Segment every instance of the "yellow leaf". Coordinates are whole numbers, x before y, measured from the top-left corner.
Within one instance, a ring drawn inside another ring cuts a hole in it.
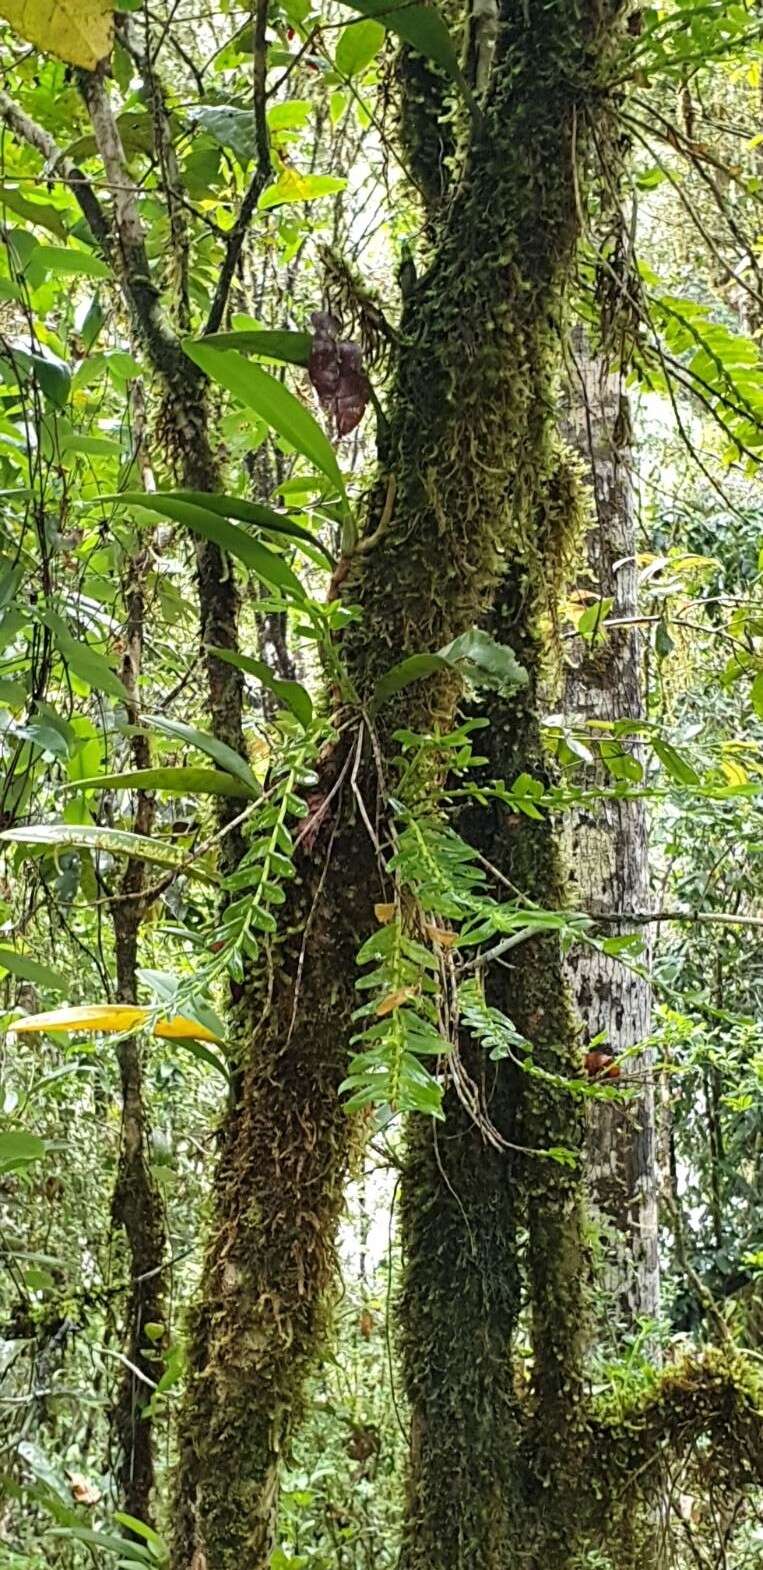
[[[392,1012],[403,1003],[415,996],[415,991],[411,988],[401,988],[386,996],[378,1005],[375,1010],[376,1016],[384,1016]]]
[[[439,946],[447,948],[451,947],[456,943],[458,934],[448,929],[443,929],[431,924],[426,924],[425,931],[428,937]]]
[[[389,922],[394,918],[396,909],[394,903],[377,903],[374,907],[374,911],[376,918],[380,923],[385,924]]]
[[[111,52],[114,35],[113,0],[0,0],[0,13],[22,37],[39,49],[68,63],[89,70],[94,70],[100,61]]]
[[[728,783],[732,786],[743,785],[747,783],[748,777],[746,770],[738,763],[728,759],[724,759],[721,763],[722,771]]]
[[[185,1017],[177,1016],[164,1020],[155,1020],[154,1011],[146,1007],[122,1005],[93,1005],[58,1009],[28,1016],[14,1023],[11,1028],[17,1033],[67,1032],[125,1032],[140,1028],[153,1019],[152,1031],[155,1036],[165,1039],[216,1042],[220,1039],[209,1029]]]

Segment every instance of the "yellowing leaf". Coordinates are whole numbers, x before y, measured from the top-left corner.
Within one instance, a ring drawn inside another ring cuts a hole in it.
[[[398,989],[381,1000],[375,1010],[377,1016],[387,1016],[402,1004],[416,995],[414,989],[407,987]]]
[[[89,70],[94,70],[100,61],[111,52],[114,35],[114,20],[112,0],[0,0],[0,13],[22,37],[39,49],[68,63]]]
[[[457,941],[457,933],[448,929],[444,929],[428,923],[425,927],[425,931],[428,937],[439,946],[447,948],[452,947]]]
[[[377,903],[374,907],[374,913],[378,921],[383,924],[387,924],[394,918],[396,909],[394,903]]]
[[[745,769],[737,762],[727,758],[722,760],[721,765],[722,771],[727,781],[731,786],[744,785],[748,779],[748,775]]]
[[[163,1020],[154,1020],[155,1011],[147,1007],[123,1005],[93,1005],[58,1009],[28,1016],[14,1023],[12,1028],[17,1033],[69,1032],[124,1032],[141,1028],[153,1019],[152,1034],[163,1039],[216,1042],[220,1039],[209,1029],[188,1018],[176,1016]]]

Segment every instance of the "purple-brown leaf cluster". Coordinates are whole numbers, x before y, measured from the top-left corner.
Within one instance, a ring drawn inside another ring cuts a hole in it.
[[[357,343],[340,339],[341,323],[331,312],[317,311],[310,316],[314,333],[308,368],[310,379],[322,405],[332,415],[338,436],[348,435],[358,425],[363,415],[370,396],[370,385],[362,365],[362,350]]]

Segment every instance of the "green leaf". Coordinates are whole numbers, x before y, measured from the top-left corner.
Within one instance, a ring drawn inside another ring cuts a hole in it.
[[[203,343],[216,349],[233,349],[304,367],[308,366],[312,342],[312,334],[296,332],[242,329],[238,331],[216,333],[205,336]]]
[[[44,1140],[34,1134],[21,1130],[8,1130],[0,1132],[0,1173],[23,1169],[32,1162],[41,1159],[46,1153],[46,1145]]]
[[[576,630],[579,636],[591,644],[603,641],[606,635],[606,628],[602,625],[609,615],[614,603],[613,598],[603,598],[590,605],[583,613],[577,623]]]
[[[63,620],[53,611],[47,611],[43,618],[53,634],[58,648],[66,664],[72,672],[90,687],[107,694],[124,703],[129,702],[129,696],[122,682],[113,670],[104,656],[85,643],[76,639],[69,633]]]
[[[654,751],[670,777],[678,783],[685,785],[696,785],[700,783],[700,778],[696,771],[672,745],[659,738],[653,738],[652,743]]]
[[[155,1565],[156,1561],[146,1548],[127,1539],[115,1535],[79,1526],[52,1528],[48,1534],[52,1537],[72,1538],[87,1545],[101,1549],[104,1553],[121,1554],[126,1560],[142,1564]]]
[[[374,693],[374,707],[377,707],[391,696],[416,681],[442,670],[454,670],[477,685],[484,685],[500,692],[509,692],[527,682],[527,673],[519,664],[511,649],[494,641],[489,634],[475,628],[464,633],[436,653],[412,655],[395,665],[377,682]]]
[[[65,213],[48,202],[38,201],[15,187],[5,183],[0,183],[0,213],[5,208],[32,224],[42,228],[62,239],[66,239],[67,231]]]
[[[200,750],[213,759],[221,768],[244,782],[255,796],[260,794],[260,787],[249,765],[236,751],[207,733],[199,731],[183,722],[157,715],[144,717],[144,725],[164,735],[181,741]]]
[[[134,1534],[144,1539],[159,1560],[168,1557],[168,1549],[163,1539],[154,1529],[129,1514],[115,1510],[114,1519],[118,1524],[126,1527]],[[160,1336],[164,1327],[160,1326]]]
[[[311,553],[317,550],[325,556],[328,565],[334,566],[334,559],[314,534],[308,529],[298,524],[288,515],[279,513],[267,506],[238,497],[181,490],[171,494],[216,513],[221,516],[250,524],[262,531],[302,543],[309,544]]]
[[[345,27],[339,37],[335,53],[335,64],[337,71],[348,79],[363,72],[378,53],[384,41],[385,29],[379,22],[370,19],[364,22],[352,23]]]
[[[527,683],[527,673],[517,660],[511,648],[498,643],[486,632],[479,628],[471,628],[439,651],[440,655],[447,663],[460,669],[473,684],[485,686],[492,690],[505,695]]]
[[[344,483],[333,448],[314,417],[279,380],[246,361],[237,351],[212,349],[202,342],[187,339],[183,342],[186,353],[212,380],[221,384],[248,406],[335,483],[342,497],[346,500]]]
[[[60,442],[60,450],[63,454],[72,453],[90,456],[119,457],[121,453],[120,443],[112,438],[94,435],[69,434],[63,437]]]
[[[311,725],[313,714],[313,704],[307,689],[299,682],[275,677],[269,666],[263,661],[239,654],[227,649],[212,647],[208,651],[222,660],[255,677],[278,698],[280,702],[291,710],[305,730]]]
[[[448,668],[447,663],[439,654],[420,654],[407,657],[393,667],[377,682],[374,692],[374,707],[378,707],[390,697],[415,682],[438,671]]]
[[[752,683],[750,695],[752,704],[756,714],[759,718],[763,719],[763,672],[759,672],[754,679]]]
[[[98,257],[85,251],[67,247],[58,247],[47,245],[39,245],[34,257],[49,271],[59,275],[80,275],[100,279],[109,278],[112,274],[107,264]]]
[[[312,201],[338,192],[346,188],[347,183],[346,178],[328,175],[304,174],[290,164],[285,168],[277,181],[266,188],[258,202],[258,210],[263,211],[283,205]]]
[[[232,150],[241,164],[245,166],[254,158],[256,149],[253,117],[251,111],[232,105],[202,105],[193,107],[190,118],[221,146]]]
[[[191,767],[171,767],[167,766],[85,777],[63,787],[65,792],[124,788],[149,791],[157,790],[176,795],[208,795],[229,797],[239,799],[252,799],[256,793],[243,781],[222,770]]]
[[[98,498],[99,503],[112,503],[122,506],[139,507],[145,511],[169,518],[188,528],[195,533],[214,542],[231,555],[240,560],[261,580],[301,601],[305,599],[305,593],[296,575],[284,559],[206,504],[202,507],[173,492],[130,492]]]
[[[343,4],[367,17],[376,18],[387,29],[395,33],[418,52],[435,63],[456,83],[467,98],[471,100],[471,94],[462,72],[456,49],[443,17],[435,4],[408,4],[406,0],[340,0]]]
[[[53,850],[72,848],[102,851],[114,855],[128,855],[172,870],[183,871],[204,883],[213,883],[217,881],[215,876],[195,863],[189,862],[187,868],[188,853],[182,848],[160,840],[119,830],[108,829],[97,825],[38,824],[18,827],[0,832],[0,840],[10,843],[39,846]]]
[[[71,386],[71,377],[67,366],[60,360],[48,358],[37,354],[32,354],[25,357],[30,364],[36,379],[47,400],[57,408],[64,408],[68,402]]]
[[[53,991],[64,993],[68,991],[68,983],[58,972],[28,956],[0,945],[0,967],[20,979]]]

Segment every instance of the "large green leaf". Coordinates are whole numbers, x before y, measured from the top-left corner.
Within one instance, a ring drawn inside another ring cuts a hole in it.
[[[256,539],[247,531],[236,526],[206,503],[202,506],[175,492],[130,492],[98,498],[101,503],[110,502],[123,506],[138,507],[148,512],[172,519],[199,535],[214,542],[229,554],[242,561],[259,579],[301,601],[305,599],[305,593],[295,573],[282,557]]]
[[[333,449],[325,434],[313,416],[280,381],[246,360],[236,351],[210,348],[207,344],[189,339],[184,342],[186,352],[212,379],[225,387],[269,424],[276,431],[335,483],[341,495],[345,498],[344,481]]]
[[[65,993],[68,989],[68,984],[64,978],[50,967],[35,960],[28,955],[0,945],[0,968],[20,979],[53,991]]]
[[[155,731],[194,747],[213,759],[221,768],[244,782],[255,795],[260,794],[260,787],[248,763],[231,748],[208,733],[199,731],[184,722],[167,718],[161,715],[145,716],[143,723]]]
[[[46,1147],[44,1140],[33,1134],[23,1130],[0,1131],[0,1173],[22,1170],[32,1162],[40,1159],[45,1155]]]
[[[124,788],[148,791],[163,791],[176,795],[211,795],[250,800],[255,793],[244,781],[218,769],[206,769],[202,767],[171,767],[167,766],[85,777],[63,787],[64,791],[86,791]]]
[[[206,345],[219,349],[233,349],[304,367],[308,366],[313,338],[309,333],[242,329],[241,330],[207,335],[203,340]]]
[[[67,229],[64,212],[48,202],[39,201],[8,183],[0,183],[0,213],[5,208],[32,224],[42,228],[62,239],[66,239]]]
[[[384,40],[385,30],[380,22],[370,19],[365,21],[349,23],[342,31],[339,37],[335,52],[335,64],[337,71],[348,78],[362,73],[378,53]]]
[[[211,648],[210,652],[239,669],[255,677],[276,696],[280,703],[289,708],[303,727],[307,729],[312,721],[313,711],[312,701],[306,688],[299,682],[276,677],[267,664],[263,661],[222,648]]]
[[[288,515],[279,513],[267,506],[238,497],[181,490],[172,494],[195,505],[205,507],[223,517],[250,524],[264,532],[287,538],[299,543],[309,544],[312,553],[315,549],[324,555],[328,564],[333,566],[333,558],[313,533],[297,523]]]
[[[87,252],[67,247],[57,247],[40,244],[34,256],[47,270],[59,275],[80,275],[101,279],[110,277],[110,269],[100,258]]]
[[[693,766],[669,743],[655,736],[652,740],[653,749],[671,779],[682,785],[696,785],[700,783],[700,778]]]
[[[93,689],[104,692],[122,702],[128,702],[129,698],[123,683],[113,670],[104,656],[84,642],[76,639],[71,635],[62,619],[54,611],[46,611],[44,619],[51,630],[64,661],[73,673]]]
[[[470,97],[453,40],[441,13],[434,3],[410,4],[405,0],[340,0],[343,4],[367,17],[373,18],[412,46],[415,50],[435,63]]]
[[[44,847],[51,850],[76,849],[105,852],[114,855],[128,855],[172,870],[187,871],[188,875],[207,883],[217,882],[216,877],[197,863],[188,862],[188,851],[170,843],[120,830],[108,829],[97,825],[31,824],[6,830],[0,833],[0,840],[10,843]]]
[[[472,628],[435,653],[411,655],[394,666],[376,683],[373,706],[377,707],[390,697],[418,680],[445,669],[454,670],[476,686],[483,686],[505,694],[527,682],[527,674],[509,647],[498,643],[482,629]]]

